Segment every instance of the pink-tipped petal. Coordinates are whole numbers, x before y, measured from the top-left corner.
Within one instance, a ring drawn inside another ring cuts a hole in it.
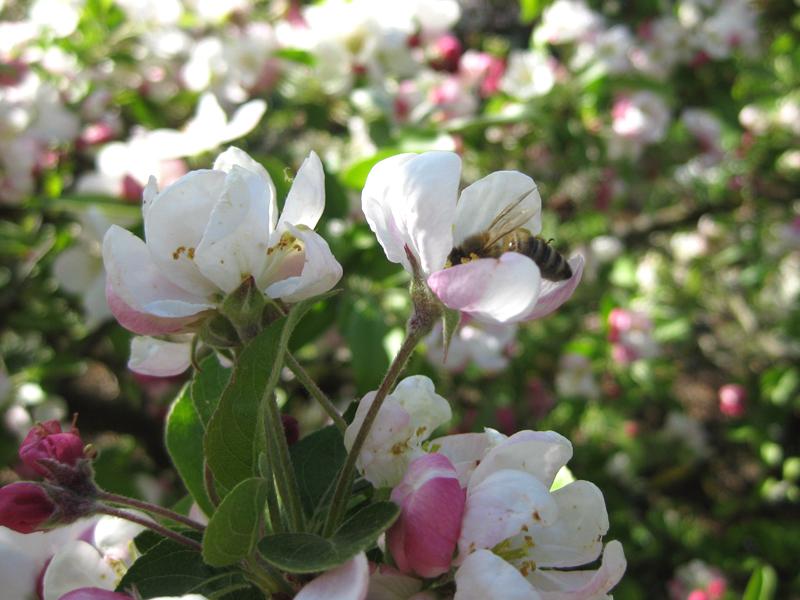
[[[364,600],[367,594],[369,581],[369,567],[366,555],[362,552],[352,559],[336,568],[322,574],[306,585],[295,598],[295,600]]]
[[[459,485],[455,469],[447,458],[439,454],[429,454],[412,461],[402,483],[393,490],[392,501],[401,506],[401,518],[387,531],[387,545],[401,571],[414,573],[424,578],[432,578],[449,571],[460,530],[465,501],[465,492]]]
[[[583,255],[576,255],[568,260],[573,273],[569,280],[557,282],[553,282],[543,279],[538,301],[532,311],[523,317],[521,320],[527,321],[541,318],[548,315],[556,310],[571,297],[581,280],[585,263]]]
[[[428,279],[429,286],[444,304],[453,309],[459,310],[479,319],[501,323],[506,323],[518,321],[531,312],[535,306],[540,293],[541,279],[539,269],[533,260],[518,253],[510,252],[504,254],[498,259],[489,258],[476,260],[432,273]]]
[[[626,561],[622,546],[618,541],[610,541],[605,548],[600,568],[592,571],[579,571],[537,570],[530,576],[530,580],[539,591],[542,600],[590,600],[606,598],[608,593],[621,579],[626,569]]]
[[[158,317],[142,312],[133,309],[118,296],[108,280],[106,286],[106,300],[113,315],[122,326],[132,332],[141,335],[162,335],[181,331],[193,322],[197,320],[197,316],[178,318],[172,318]]]

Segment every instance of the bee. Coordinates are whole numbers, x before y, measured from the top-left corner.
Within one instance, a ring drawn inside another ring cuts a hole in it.
[[[566,259],[545,240],[534,235],[522,226],[533,215],[533,209],[521,206],[523,201],[532,191],[528,190],[501,211],[486,230],[469,236],[458,246],[453,249],[448,257],[448,266],[466,263],[479,258],[498,258],[505,252],[516,252],[531,258],[539,268],[543,278],[555,282],[569,279],[572,275],[572,270]]]

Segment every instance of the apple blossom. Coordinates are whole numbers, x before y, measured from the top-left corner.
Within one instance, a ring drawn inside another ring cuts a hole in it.
[[[462,162],[456,154],[448,152],[429,152],[421,154],[401,154],[379,161],[369,173],[362,195],[362,208],[369,224],[390,261],[402,264],[407,271],[413,272],[406,254],[406,248],[413,254],[431,289],[445,305],[483,321],[507,323],[540,318],[556,309],[569,298],[580,280],[584,262],[581,256],[571,258],[572,277],[564,281],[555,282],[544,280],[536,263],[525,255],[508,251],[497,258],[480,258],[448,267],[449,254],[470,236],[485,231],[502,211],[513,204],[525,220],[520,225],[536,236],[541,230],[541,199],[535,183],[530,177],[515,171],[497,171],[469,186],[457,197]]]
[[[546,8],[543,12],[541,22],[534,32],[533,37],[537,43],[561,44],[578,40],[589,34],[602,26],[602,16],[590,9],[583,0],[558,0]]]
[[[41,485],[29,482],[16,482],[0,488],[0,526],[6,527],[14,531],[25,534],[46,530],[56,511],[56,507]]]
[[[387,396],[377,415],[359,455],[357,465],[366,479],[376,487],[392,487],[399,484],[411,460],[424,455],[422,444],[436,428],[450,420],[452,412],[447,401],[435,393],[433,382],[427,377],[418,375],[408,377],[399,382],[392,393]],[[360,401],[354,419],[345,431],[344,440],[346,448],[350,450],[377,392],[369,392]]]
[[[556,82],[555,60],[542,51],[534,50],[532,51],[515,51],[511,53],[505,72],[499,84],[501,90],[516,98],[523,100],[529,100],[536,97],[545,95],[550,92]]]
[[[435,577],[449,571],[460,531],[465,499],[465,495],[459,484],[456,470],[448,458],[441,454],[431,453],[411,462],[401,483],[392,490],[391,500],[401,507],[401,515],[392,527],[387,531],[386,538],[387,545],[398,568],[404,572],[412,572],[423,578]]]
[[[738,384],[725,384],[718,390],[719,404],[719,408],[721,413],[728,417],[736,418],[744,415],[746,411],[746,405],[747,393],[744,387]]]
[[[444,352],[442,328],[441,323],[437,323],[427,338],[427,357],[436,366],[442,365],[447,370],[457,372],[463,370],[472,362],[480,369],[488,373],[498,372],[508,365],[508,357],[512,343],[516,337],[517,326],[513,324],[484,323],[474,320],[464,319],[452,338],[446,356]]]
[[[658,346],[652,336],[653,325],[648,316],[641,312],[620,308],[614,308],[608,315],[609,332],[608,337],[612,345],[612,356],[615,362],[623,365],[641,359],[651,358],[657,355],[659,351]]]
[[[41,462],[44,459],[58,462],[58,463],[74,467],[78,461],[84,458],[84,443],[74,425],[69,432],[63,431],[59,422],[54,420],[38,424],[31,429],[19,447],[19,456],[22,462],[41,476],[46,477],[50,476],[50,470],[47,465]]]
[[[150,335],[187,331],[219,305],[224,295],[237,289],[244,279],[252,277],[258,289],[271,297],[293,302],[328,291],[343,274],[326,242],[312,230],[320,218],[324,204],[324,176],[321,163],[313,152],[301,166],[279,218],[273,184],[265,169],[240,149],[232,147],[218,157],[212,170],[194,170],[160,192],[152,176],[145,189],[143,208],[146,243],[121,227],[112,226],[104,237],[103,254],[108,275],[107,296],[112,311],[122,325],[136,333]]]

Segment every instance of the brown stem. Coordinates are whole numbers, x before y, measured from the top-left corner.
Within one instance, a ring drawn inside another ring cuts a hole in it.
[[[97,510],[98,513],[116,517],[141,525],[154,531],[159,534],[196,551],[202,552],[202,545],[198,542],[171,530],[155,522],[131,513],[99,503]]]
[[[201,532],[205,530],[204,525],[169,509],[143,501],[103,491],[98,494],[99,499],[108,502],[142,510],[165,518]]]

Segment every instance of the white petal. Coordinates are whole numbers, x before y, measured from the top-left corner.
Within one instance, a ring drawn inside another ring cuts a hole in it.
[[[556,567],[560,568],[581,566],[591,562],[598,558],[602,550],[602,536],[607,533],[609,526],[608,516],[602,493],[595,485],[587,481],[576,481],[552,493],[559,510],[558,520],[549,527],[534,527],[529,531],[535,542],[535,546],[531,549],[530,556],[539,567]]]
[[[147,247],[153,260],[166,277],[189,292],[199,295],[207,295],[216,291],[216,286],[203,276],[193,259],[193,255],[200,243],[214,207],[221,197],[226,177],[221,171],[198,170],[188,173],[159,193],[149,206],[144,222]]]
[[[542,600],[601,600],[607,598],[607,593],[621,580],[627,565],[622,546],[618,541],[611,541],[606,545],[600,569],[588,571],[535,570],[529,578],[540,593]]]
[[[428,152],[420,155],[402,154],[386,159],[375,165],[368,176],[362,195],[362,209],[371,228],[375,233],[389,260],[403,265],[406,270],[411,270],[403,248],[407,245],[416,256],[424,273],[430,273],[443,267],[452,248],[452,227],[455,217],[456,199],[460,176],[461,161],[457,154],[446,152]]]
[[[56,553],[46,570],[43,581],[44,600],[57,600],[63,595],[75,589],[86,587],[96,587],[107,590],[112,590],[116,587],[117,576],[112,568],[94,547],[86,542],[78,540],[69,543]]]
[[[278,224],[278,229],[280,233],[282,224],[290,224],[296,226],[303,225],[314,230],[323,212],[325,204],[325,193],[324,172],[322,164],[316,153],[312,151],[302,164],[298,171],[287,196]]]
[[[263,184],[267,188],[269,199],[269,204],[268,209],[270,228],[270,233],[275,230],[278,216],[277,209],[277,196],[274,184],[269,174],[263,166],[239,148],[232,146],[218,156],[213,165],[213,169],[229,173],[235,165],[248,170],[257,175],[263,180]]]
[[[249,133],[258,125],[266,110],[267,106],[265,101],[259,99],[255,99],[241,105],[234,113],[228,122],[222,130],[219,143],[223,143],[243,137]]]
[[[436,393],[432,380],[425,376],[417,375],[406,377],[398,383],[391,395],[410,415],[409,426],[413,429],[415,437],[420,440],[427,439],[437,427],[450,421],[452,414],[450,406],[446,399]]]
[[[536,236],[541,230],[541,198],[536,185],[530,177],[516,171],[497,171],[479,180],[463,190],[457,205],[454,232],[454,245],[459,246],[466,237],[487,230],[494,220],[504,209],[517,201],[521,200],[511,214],[520,218],[517,227],[523,227]]]
[[[467,497],[461,534],[458,543],[460,560],[476,549],[484,548],[489,549],[505,540],[516,536],[533,523],[548,525],[554,522],[558,515],[558,509],[554,500],[546,487],[535,477],[521,470],[506,469],[498,471],[476,484],[470,481]]]
[[[462,487],[466,487],[470,477],[477,466],[492,444],[491,437],[484,433],[466,433],[446,436],[438,438],[431,443],[431,449],[447,457],[455,467]]]
[[[322,574],[303,587],[299,594],[294,598],[297,600],[362,600],[366,598],[369,580],[369,567],[366,555],[362,552],[352,559],[338,567]]]
[[[474,485],[486,478],[492,473],[501,469],[519,469],[537,477],[549,490],[559,469],[567,463],[572,456],[572,445],[568,440],[556,432],[548,431],[543,432],[526,430],[518,432],[488,452],[475,471],[469,485]]]
[[[221,197],[214,207],[201,241],[195,251],[194,262],[203,276],[227,293],[233,292],[248,276],[258,277],[266,265],[268,243],[270,234],[269,213],[270,198],[269,189],[264,183],[263,177],[234,164],[227,176]]]
[[[131,352],[127,368],[137,373],[157,377],[168,377],[180,374],[188,369],[191,363],[191,345],[187,343],[168,342],[151,337],[141,336],[135,336],[131,342]]]
[[[153,302],[164,300],[176,300],[186,303],[181,314],[160,315],[171,317],[181,317],[191,315],[213,307],[203,296],[192,294],[170,281],[160,270],[153,261],[144,242],[128,231],[113,224],[106,234],[103,244],[103,257],[106,270],[108,283],[119,298],[134,310],[146,312],[146,306]]]
[[[540,596],[529,582],[510,564],[498,556],[487,550],[478,550],[468,556],[455,575],[456,591],[453,600],[539,600]]]
[[[304,261],[301,273],[271,284],[266,290],[267,295],[273,298],[280,298],[286,302],[292,303],[321,294],[333,288],[342,277],[342,267],[332,254],[326,241],[313,231],[286,225],[292,235],[301,240],[304,248]]]
[[[539,269],[532,259],[517,253],[510,252],[504,254],[498,259],[489,258],[476,260],[435,272],[428,279],[429,286],[445,305],[487,322],[504,323],[519,321],[532,311],[538,299],[541,282]]]
[[[97,523],[93,532],[94,545],[107,560],[122,561],[126,564],[131,564],[133,556],[133,539],[146,528],[143,526],[121,518],[106,515],[101,517]],[[148,521],[152,520],[146,515],[138,511],[124,510]]]

